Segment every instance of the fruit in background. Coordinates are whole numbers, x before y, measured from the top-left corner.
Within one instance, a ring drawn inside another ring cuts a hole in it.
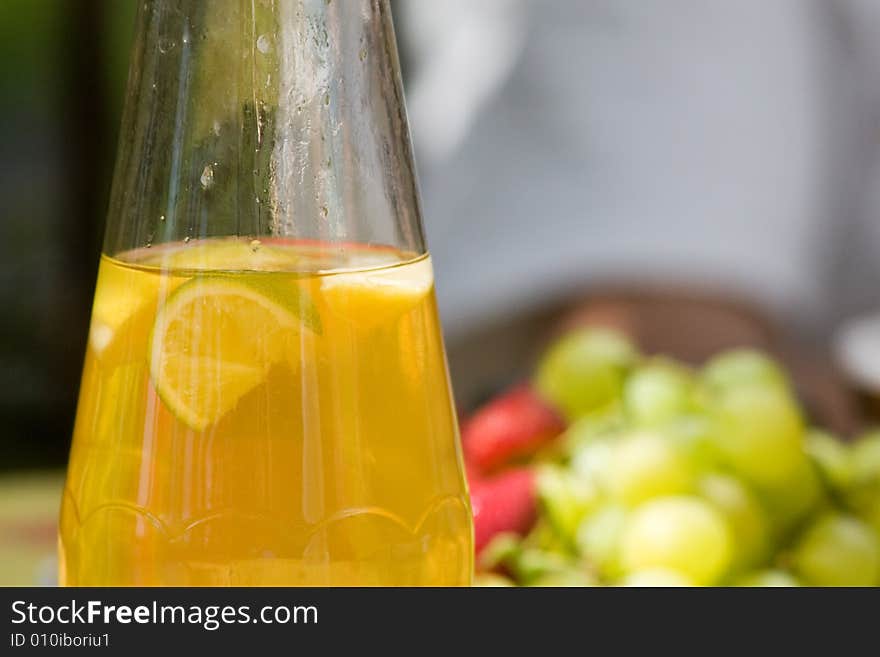
[[[471,481],[470,486],[470,495],[474,518],[475,548],[478,554],[497,534],[505,532],[523,534],[531,528],[536,518],[536,502],[535,475],[531,469],[521,468],[499,474],[490,479]]]
[[[853,475],[853,485],[875,484],[880,486],[880,431],[862,436],[852,447]]]
[[[795,570],[806,584],[814,586],[874,586],[880,584],[880,540],[875,532],[865,523],[854,517],[838,513],[830,513],[821,517],[807,529],[797,545],[792,560]]]
[[[711,411],[715,424],[715,436],[717,448],[724,462],[742,476],[758,485],[771,485],[793,472],[803,459],[803,421],[795,404],[787,392],[775,388],[759,387],[737,387],[726,390],[713,398]]]
[[[510,556],[504,564],[517,578],[529,587],[546,578],[556,576],[564,576],[576,571],[573,562],[564,555],[548,551],[527,547]]]
[[[854,465],[850,450],[843,443],[826,432],[817,430],[812,430],[806,435],[804,448],[806,452],[816,466],[824,482],[828,487],[836,492],[844,491],[852,484],[854,476]]]
[[[623,391],[623,402],[627,413],[635,423],[649,425],[665,422],[687,411],[691,405],[693,394],[693,377],[686,369],[669,361],[657,359],[634,371],[626,381]]]
[[[581,520],[600,502],[600,493],[594,482],[574,475],[567,470],[556,466],[546,466],[540,469],[537,476],[537,488],[540,507],[552,527],[566,544],[573,546],[574,537]]]
[[[615,446],[611,457],[607,479],[609,491],[614,498],[627,505],[633,506],[655,497],[689,492],[693,487],[694,476],[687,459],[679,453],[674,444],[655,433],[638,433],[624,438]]]
[[[808,515],[820,508],[828,499],[816,470],[806,455],[802,455],[793,470],[778,477],[773,481],[755,487],[769,515],[771,529],[777,538],[786,538],[790,530],[800,525]]]
[[[717,582],[730,565],[732,551],[730,531],[722,515],[709,504],[696,497],[676,496],[654,499],[636,509],[628,521],[621,540],[621,562],[625,570],[632,572],[657,568],[677,571],[697,585],[707,585]]]
[[[602,329],[583,329],[564,336],[552,346],[539,364],[535,382],[537,391],[561,410],[570,421],[606,406],[619,398],[627,371],[636,363],[637,352],[629,341],[615,332]]]
[[[627,521],[627,510],[621,506],[615,505],[606,505],[584,519],[577,530],[576,541],[577,548],[580,554],[591,562],[602,575],[608,578],[615,578],[620,572],[619,552],[621,540]]]
[[[538,449],[558,436],[565,428],[563,421],[555,410],[538,396],[527,385],[519,385],[484,406],[462,425],[462,442],[465,459],[469,465],[474,466],[481,472],[488,472],[510,462],[533,454]]]
[[[852,481],[843,496],[848,507],[854,511],[880,534],[880,432],[874,432],[861,437],[852,445],[850,454],[852,465]]]
[[[756,496],[744,483],[732,476],[724,473],[712,472],[700,478],[698,486],[699,494],[721,512],[725,519],[731,532],[733,550],[731,570],[741,570],[753,566],[765,558],[770,546],[770,537],[767,517]]]
[[[503,512],[484,514],[491,522],[477,520],[478,542],[496,536],[480,554],[480,567],[498,571],[520,586],[622,585],[627,586],[685,586],[715,584],[743,586],[791,586],[877,582],[880,573],[880,433],[870,434],[849,446],[816,428],[806,428],[792,389],[778,364],[756,351],[740,350],[719,355],[698,373],[661,358],[642,361],[623,338],[610,339],[608,331],[585,331],[562,338],[542,362],[534,384],[538,393],[563,409],[572,424],[548,446],[546,442],[523,440],[521,429],[501,426],[491,444],[531,445],[526,449],[485,449],[504,457],[472,459],[490,466],[486,471],[469,461],[469,476],[478,501],[491,498]],[[516,494],[485,495],[482,487],[506,476],[491,474],[523,457],[536,473],[537,509],[519,516],[511,510],[535,507],[502,501],[519,499]],[[512,528],[515,533],[497,534],[503,528]]]
[[[515,587],[516,585],[513,581],[506,577],[495,573],[476,573],[474,579],[474,587]]]
[[[602,439],[577,447],[571,456],[569,465],[575,475],[587,481],[593,482],[600,490],[607,492],[608,486],[608,476],[610,472],[610,465],[613,459],[616,445],[613,439]]]
[[[777,364],[763,353],[750,349],[735,349],[721,354],[710,360],[703,369],[701,380],[711,393],[715,394],[736,388],[751,387],[767,387],[788,390],[789,386],[787,378]]]
[[[593,587],[598,585],[598,582],[588,574],[579,570],[567,570],[560,572],[547,574],[540,577],[533,581],[531,586],[538,587]]]
[[[786,571],[769,569],[747,574],[735,581],[734,584],[740,587],[796,587],[800,586],[798,580],[792,575]]]
[[[664,588],[675,587],[689,587],[694,585],[692,581],[680,573],[675,571],[663,569],[651,569],[649,570],[638,571],[627,575],[621,583],[622,586],[631,587],[660,587]]]

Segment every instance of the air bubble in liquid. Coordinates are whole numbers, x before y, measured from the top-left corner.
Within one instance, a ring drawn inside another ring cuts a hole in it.
[[[209,164],[204,167],[200,180],[201,186],[206,190],[213,186],[214,182],[214,173],[213,166]]]
[[[267,34],[262,34],[257,38],[256,45],[258,50],[263,54],[267,54],[271,52],[272,48],[272,44],[270,39]]]

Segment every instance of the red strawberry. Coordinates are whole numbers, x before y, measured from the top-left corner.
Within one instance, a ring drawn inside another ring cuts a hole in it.
[[[526,385],[519,385],[489,403],[476,412],[462,427],[462,441],[465,459],[471,465],[484,472],[490,471],[517,458],[533,454],[537,449],[560,434],[565,428],[563,420],[553,408]]]
[[[475,547],[477,553],[485,547],[496,534],[503,532],[511,532],[523,534],[529,530],[534,523],[537,511],[535,477],[532,469],[521,468],[507,471],[492,478],[470,482],[470,494],[474,518],[475,534]]]

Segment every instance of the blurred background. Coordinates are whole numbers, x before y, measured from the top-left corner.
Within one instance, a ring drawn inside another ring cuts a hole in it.
[[[528,372],[543,343],[564,327],[585,322],[608,324],[629,332],[646,349],[698,362],[721,347],[748,343],[770,350],[787,363],[815,420],[848,435],[871,421],[880,388],[880,31],[880,5],[872,0],[684,1],[649,3],[624,0],[399,0],[393,4],[440,304],[457,401],[464,411]],[[69,444],[110,181],[136,3],[132,0],[4,0],[0,5],[0,199],[7,215],[0,228],[0,291],[4,320],[0,326],[0,565],[0,582],[34,572],[34,545],[54,545],[54,516],[43,511],[56,497]]]

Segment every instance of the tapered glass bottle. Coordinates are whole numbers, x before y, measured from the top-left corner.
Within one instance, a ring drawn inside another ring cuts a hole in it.
[[[119,149],[61,517],[60,577],[68,585],[462,585],[471,582],[472,529],[436,306],[431,264],[426,251],[390,14],[385,0],[145,0],[139,12]]]

